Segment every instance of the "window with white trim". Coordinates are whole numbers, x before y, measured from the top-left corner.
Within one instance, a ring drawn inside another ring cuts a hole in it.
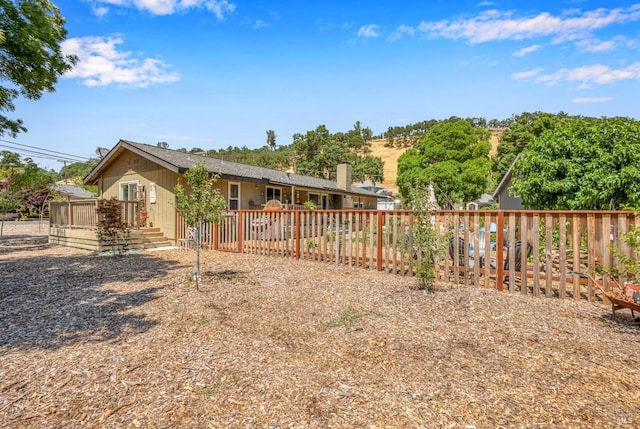
[[[127,182],[119,182],[119,192],[118,199],[124,201],[135,201],[137,198],[137,192],[139,181],[131,181]]]
[[[240,210],[240,183],[233,182],[229,182],[228,189],[228,206],[229,210]]]

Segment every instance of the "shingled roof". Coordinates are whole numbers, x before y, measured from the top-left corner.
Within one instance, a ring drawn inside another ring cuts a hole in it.
[[[372,192],[354,187],[349,191],[339,188],[336,182],[328,180],[239,163],[227,161],[221,159],[198,155],[125,140],[120,140],[117,144],[85,178],[83,183],[96,183],[100,172],[109,165],[125,150],[129,150],[176,173],[183,174],[191,167],[197,164],[203,164],[210,172],[219,175],[221,179],[294,187],[314,189],[337,193],[370,197],[381,197]]]

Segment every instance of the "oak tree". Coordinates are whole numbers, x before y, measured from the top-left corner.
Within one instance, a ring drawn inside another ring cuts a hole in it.
[[[66,38],[65,20],[52,2],[47,0],[0,0],[0,135],[8,134],[14,137],[19,133],[27,130],[21,119],[11,119],[5,115],[15,110],[14,100],[20,96],[33,100],[39,99],[44,92],[52,92],[59,77],[72,68],[78,58],[63,53],[60,44]]]

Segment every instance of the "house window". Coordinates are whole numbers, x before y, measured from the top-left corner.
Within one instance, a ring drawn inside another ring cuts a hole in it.
[[[137,199],[137,195],[138,181],[131,181],[129,182],[121,182],[119,188],[119,199],[123,201],[134,201]]]
[[[229,210],[240,210],[240,184],[238,183],[230,182],[228,189],[228,204]]]
[[[282,193],[281,188],[266,187],[266,199],[267,203],[270,200],[275,199],[281,202],[282,200]]]
[[[322,202],[321,208],[324,210],[329,209],[329,203],[327,194],[322,194],[321,198]]]
[[[316,193],[309,193],[308,196],[308,200],[314,204],[315,206],[316,207],[321,208],[320,205],[320,194]]]

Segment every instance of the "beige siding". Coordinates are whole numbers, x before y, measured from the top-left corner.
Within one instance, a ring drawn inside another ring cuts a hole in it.
[[[103,198],[119,197],[119,183],[137,181],[145,187],[145,204],[148,214],[147,225],[159,228],[165,237],[175,243],[176,237],[175,222],[176,218],[175,209],[175,197],[173,191],[179,175],[131,152],[126,151],[110,166],[104,172],[99,183],[101,186],[100,191]],[[150,183],[155,183],[156,191],[156,203],[150,203]]]

